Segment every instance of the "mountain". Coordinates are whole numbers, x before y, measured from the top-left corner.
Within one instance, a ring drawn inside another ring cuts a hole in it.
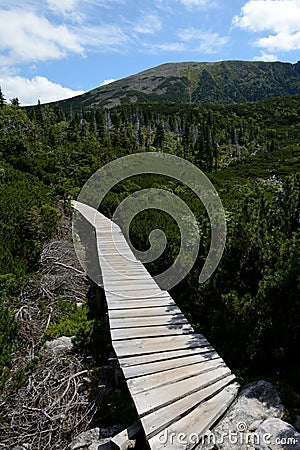
[[[300,93],[300,60],[296,64],[277,62],[219,61],[221,62],[197,62],[167,63],[97,88],[73,98],[53,103],[66,111],[78,111],[82,109],[90,109],[104,106],[109,107],[132,102],[154,103],[158,102],[179,103],[219,103],[226,104],[239,103],[295,94]]]

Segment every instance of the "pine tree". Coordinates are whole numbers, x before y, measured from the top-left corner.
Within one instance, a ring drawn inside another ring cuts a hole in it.
[[[16,98],[18,97],[14,98],[10,100],[11,104],[12,105],[16,106],[20,106],[20,103],[18,98]]]
[[[2,92],[1,85],[0,88],[0,107],[2,107],[6,104],[6,100]]]

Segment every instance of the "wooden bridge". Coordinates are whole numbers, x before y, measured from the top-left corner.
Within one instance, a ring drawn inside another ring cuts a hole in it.
[[[201,436],[215,424],[236,397],[239,386],[230,370],[217,353],[203,336],[196,333],[167,291],[162,291],[150,275],[142,263],[135,258],[120,229],[117,225],[91,207],[78,202],[73,202],[73,206],[95,229],[99,262],[108,309],[108,314],[111,332],[112,344],[136,408],[147,440],[152,450],[167,448],[181,450],[194,447],[188,437]]]

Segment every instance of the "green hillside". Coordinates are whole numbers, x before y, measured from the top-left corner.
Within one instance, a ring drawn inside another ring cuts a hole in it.
[[[150,103],[218,103],[226,104],[247,102],[300,93],[300,62],[295,64],[275,62],[220,61],[211,63],[197,62],[171,63],[164,64],[95,89],[74,98],[54,103],[66,112],[72,112],[104,106],[110,107],[127,103],[145,102]]]

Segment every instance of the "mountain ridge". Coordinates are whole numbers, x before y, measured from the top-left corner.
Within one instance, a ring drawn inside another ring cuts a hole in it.
[[[121,79],[104,86],[97,87],[81,95],[72,98],[50,103],[66,111],[71,109],[75,111],[83,109],[87,110],[100,107],[111,107],[127,103],[137,102],[148,103],[217,103],[225,104],[240,103],[296,94],[300,93],[300,60],[296,64],[280,62],[240,61],[230,60],[229,61],[207,62],[193,62],[165,63]]]

